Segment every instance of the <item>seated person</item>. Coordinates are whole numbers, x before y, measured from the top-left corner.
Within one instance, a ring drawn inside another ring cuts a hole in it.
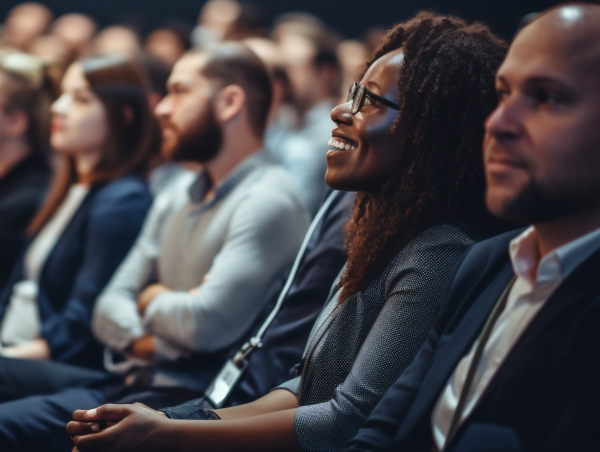
[[[182,57],[175,66],[168,82],[169,94],[155,107],[163,132],[163,154],[173,160],[187,160],[202,164],[202,168],[192,179],[184,176],[157,197],[138,240],[95,305],[92,328],[97,338],[108,347],[105,362],[108,372],[89,373],[77,367],[38,366],[53,386],[28,398],[0,405],[0,444],[12,450],[50,448],[57,437],[55,430],[75,409],[83,403],[91,407],[135,393],[150,391],[158,406],[180,403],[202,392],[225,360],[225,353],[245,339],[270,300],[279,292],[284,275],[296,255],[308,226],[308,215],[289,174],[273,163],[261,144],[270,102],[271,88],[267,70],[257,56],[241,44],[222,44],[208,52],[191,52]],[[29,426],[12,424],[16,412],[30,413],[32,422]],[[160,400],[160,388],[164,389],[168,399]],[[19,368],[12,371],[2,368],[1,372],[18,374]],[[118,361],[118,355],[124,355],[126,360]]]
[[[302,247],[296,259],[298,266],[295,272],[296,261],[280,295],[281,305],[275,306],[260,328],[239,350],[233,357],[234,362],[242,371],[242,377],[232,385],[230,392],[217,391],[218,379],[212,382],[205,395],[192,403],[170,409],[171,416],[186,416],[190,413],[207,408],[215,408],[223,406],[234,406],[250,402],[267,394],[271,389],[287,380],[293,367],[301,358],[309,333],[327,298],[332,284],[346,261],[343,231],[350,217],[354,194],[350,192],[331,192],[313,221],[304,240],[307,247]],[[215,388],[219,400],[215,402],[211,388]],[[176,414],[174,410],[182,410],[181,414]],[[139,399],[134,395],[133,401]]]
[[[93,306],[98,296],[136,239],[152,201],[144,176],[154,148],[146,132],[152,125],[145,97],[143,79],[136,66],[122,59],[98,57],[81,60],[70,66],[62,81],[62,95],[52,106],[52,128],[50,143],[60,158],[62,165],[46,202],[32,222],[31,230],[36,232],[24,249],[9,280],[0,295],[0,375],[0,400],[21,397],[39,391],[49,381],[39,378],[40,372],[17,371],[35,364],[6,357],[36,360],[48,360],[96,368],[101,366],[102,347],[93,339],[90,327]],[[15,380],[9,376],[12,367],[19,377]]]
[[[55,97],[54,87],[46,75],[42,62],[35,58],[19,52],[0,53],[0,251],[0,289],[4,286],[14,266],[19,253],[25,241],[27,227],[42,204],[50,181],[51,173],[46,153],[48,148],[50,113],[50,105]]]
[[[442,313],[414,362],[388,391],[346,451],[431,451],[436,450],[469,452],[504,451],[589,451],[598,449],[595,427],[600,423],[598,382],[600,378],[600,289],[597,278],[600,261],[600,127],[600,6],[588,4],[566,4],[543,13],[517,35],[496,77],[499,104],[487,120],[484,153],[487,184],[486,203],[493,215],[531,225],[523,231],[504,234],[476,245],[465,257],[454,278]]]
[[[493,77],[507,46],[482,25],[469,25],[459,19],[424,13],[390,31],[359,84],[352,84],[347,102],[336,107],[331,114],[335,124],[327,157],[327,183],[332,188],[358,192],[347,239],[349,248],[348,261],[312,331],[298,375],[253,403],[210,411],[195,411],[190,419],[212,419],[188,421],[168,418],[159,412],[135,405],[108,405],[88,411],[76,411],[68,429],[78,450],[159,450],[164,447],[185,450],[243,450],[248,451],[341,450],[389,387],[410,363],[426,337],[437,314],[455,266],[477,237],[487,235],[492,225],[483,205],[483,171],[480,154],[483,119],[494,108]]]
[[[291,102],[292,96],[290,83],[277,45],[269,39],[253,37],[244,41],[266,64],[270,72],[273,85],[273,99],[269,116],[268,124],[265,134],[265,145],[272,155],[274,159],[292,175],[300,190],[301,195],[311,215],[315,215],[324,200],[327,189],[324,179],[326,170],[325,155],[327,148],[323,146],[324,140],[320,139],[316,141],[309,139],[296,129],[294,107]],[[331,124],[326,131],[328,136],[333,125],[328,120],[324,125]],[[325,110],[328,115],[333,105]]]

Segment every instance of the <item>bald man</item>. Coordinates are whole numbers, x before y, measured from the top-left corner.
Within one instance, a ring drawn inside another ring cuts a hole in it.
[[[498,106],[485,123],[484,157],[487,183],[486,201],[489,209],[497,217],[530,226],[474,245],[457,269],[444,308],[425,344],[409,368],[389,390],[346,450],[351,451],[455,452],[580,451],[600,450],[597,428],[600,424],[600,251],[600,49],[600,5],[568,4],[546,11],[519,33],[497,75]]]

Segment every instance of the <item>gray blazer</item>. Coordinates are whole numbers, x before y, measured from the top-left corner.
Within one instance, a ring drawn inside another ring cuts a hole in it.
[[[422,345],[440,308],[455,266],[474,240],[456,225],[440,224],[426,230],[406,245],[364,292],[357,293],[348,298],[341,306],[337,305],[339,287],[335,287],[309,339],[305,355],[304,376],[290,380],[277,388],[292,391],[298,396],[300,405],[295,416],[295,431],[302,450],[327,451],[341,451],[359,428],[386,391],[410,363]]]

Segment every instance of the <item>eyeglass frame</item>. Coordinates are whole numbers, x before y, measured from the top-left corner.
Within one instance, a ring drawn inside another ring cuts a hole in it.
[[[399,111],[401,106],[397,104],[380,96],[379,96],[367,89],[365,85],[361,85],[354,80],[348,92],[347,102],[352,101],[351,115],[354,115],[359,112],[364,104],[364,99],[368,96],[377,101],[395,110]]]

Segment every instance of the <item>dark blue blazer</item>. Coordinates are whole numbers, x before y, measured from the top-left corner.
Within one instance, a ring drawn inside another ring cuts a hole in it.
[[[483,395],[477,407],[458,432],[448,451],[536,451],[597,450],[597,430],[600,421],[600,287],[598,283],[599,250],[577,268],[556,290],[517,343]],[[442,391],[461,358],[467,353],[478,336],[493,306],[513,275],[508,252],[509,242],[522,231],[513,231],[475,245],[466,255],[457,270],[441,313],[425,344],[412,363],[386,394],[346,450],[351,451],[430,451],[433,444],[431,429],[431,414]]]
[[[262,346],[254,351],[248,358],[248,366],[240,381],[227,402],[227,406],[238,405],[258,399],[288,379],[290,369],[300,361],[311,330],[326,301],[332,286],[346,261],[346,254],[344,248],[344,228],[350,219],[354,197],[354,192],[339,193],[322,218],[318,230],[314,233],[281,309],[267,330],[262,340]]]
[[[106,184],[97,184],[92,187],[57,241],[47,259],[40,274],[38,301],[41,324],[41,335],[48,343],[53,360],[91,367],[101,367],[101,347],[93,338],[90,328],[90,322],[94,302],[136,239],[152,201],[152,197],[145,181],[141,176],[129,175]],[[24,279],[23,258],[30,240],[21,254],[8,282],[0,293],[0,320],[4,314],[10,299],[13,285]]]

